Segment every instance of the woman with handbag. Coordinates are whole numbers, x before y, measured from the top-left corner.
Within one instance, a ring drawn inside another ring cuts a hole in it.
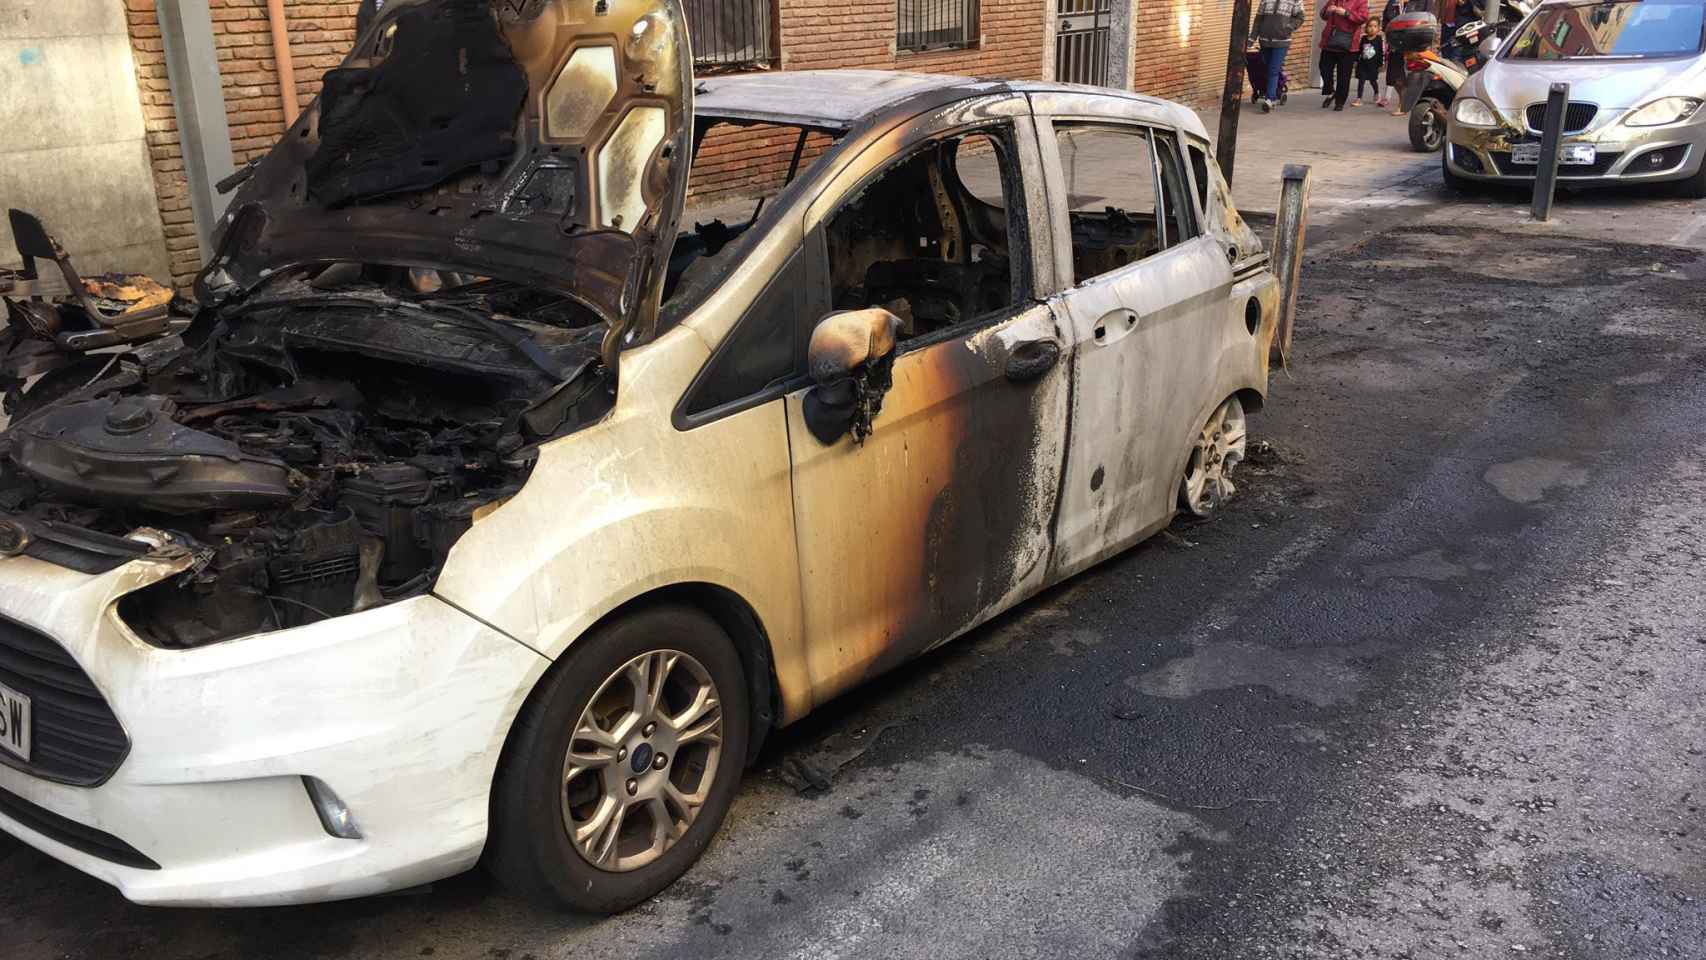
[[[1324,98],[1322,108],[1332,105],[1335,110],[1342,111],[1348,98],[1359,38],[1364,24],[1369,18],[1367,0],[1328,0],[1320,12],[1324,25],[1321,37],[1321,47],[1332,76],[1332,86],[1328,86],[1325,73],[1323,89],[1333,91]]]

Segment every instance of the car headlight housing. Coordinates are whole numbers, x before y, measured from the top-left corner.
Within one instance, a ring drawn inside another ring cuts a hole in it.
[[[1477,98],[1463,98],[1456,101],[1453,108],[1455,118],[1459,124],[1474,127],[1498,127],[1499,121],[1487,104]]]
[[[1624,121],[1627,126],[1644,127],[1661,126],[1685,121],[1693,117],[1703,104],[1702,100],[1689,97],[1668,97],[1651,102],[1630,114]]]

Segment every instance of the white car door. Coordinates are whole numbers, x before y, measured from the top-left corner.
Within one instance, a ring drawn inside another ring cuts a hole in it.
[[[1075,381],[1068,450],[1051,576],[1067,577],[1131,545],[1167,523],[1174,512],[1180,476],[1212,376],[1211,320],[1223,313],[1232,275],[1227,251],[1200,229],[1177,132],[1157,124],[1057,118],[1038,122],[1047,167],[1050,147],[1057,149],[1058,168],[1050,170],[1051,192],[1065,199],[1054,204],[1056,232],[1071,238],[1072,284],[1057,296],[1072,331]]]
[[[824,698],[955,637],[1046,585],[1051,527],[1064,455],[1069,366],[1064,335],[1033,287],[1048,238],[1047,214],[1023,186],[1041,177],[1026,100],[1010,97],[960,108],[966,123],[950,123],[864,167],[852,165],[808,215],[807,234],[819,242],[818,269],[833,310],[884,307],[900,319],[890,384],[862,442],[847,434],[820,441],[809,422],[810,387],[786,398],[804,623],[814,692]]]

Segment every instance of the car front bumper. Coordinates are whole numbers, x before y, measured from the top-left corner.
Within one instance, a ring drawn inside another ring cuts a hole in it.
[[[159,650],[138,639],[118,617],[114,603],[120,595],[175,572],[183,565],[146,559],[91,576],[23,556],[0,559],[0,618],[67,651],[104,699],[130,742],[117,769],[94,787],[45,780],[8,758],[0,768],[0,827],[47,854],[114,885],[138,903],[180,905],[265,905],[347,898],[415,886],[473,866],[485,842],[491,781],[510,724],[547,661],[530,649],[429,595],[297,628],[186,650]],[[362,838],[345,840],[327,833],[302,778],[315,777],[331,787],[352,813]]]
[[[1683,180],[1698,173],[1706,161],[1706,123],[1699,120],[1664,127],[1638,128],[1623,126],[1620,116],[1581,133],[1564,136],[1562,145],[1585,144],[1596,147],[1596,162],[1590,165],[1559,165],[1559,185],[1575,187],[1628,185]],[[1539,135],[1512,130],[1463,127],[1453,117],[1448,122],[1444,163],[1452,173],[1464,179],[1493,183],[1533,183],[1537,166],[1512,163],[1512,148],[1520,144],[1538,144]]]

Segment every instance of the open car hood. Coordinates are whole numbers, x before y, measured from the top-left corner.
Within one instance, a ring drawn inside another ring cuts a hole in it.
[[[327,73],[321,95],[243,182],[215,239],[216,253],[196,283],[204,304],[246,291],[279,270],[310,263],[352,261],[456,271],[539,284],[577,299],[609,323],[613,345],[649,339],[655,328],[664,272],[684,204],[690,155],[691,59],[680,0],[397,0],[363,33],[343,65]]]

